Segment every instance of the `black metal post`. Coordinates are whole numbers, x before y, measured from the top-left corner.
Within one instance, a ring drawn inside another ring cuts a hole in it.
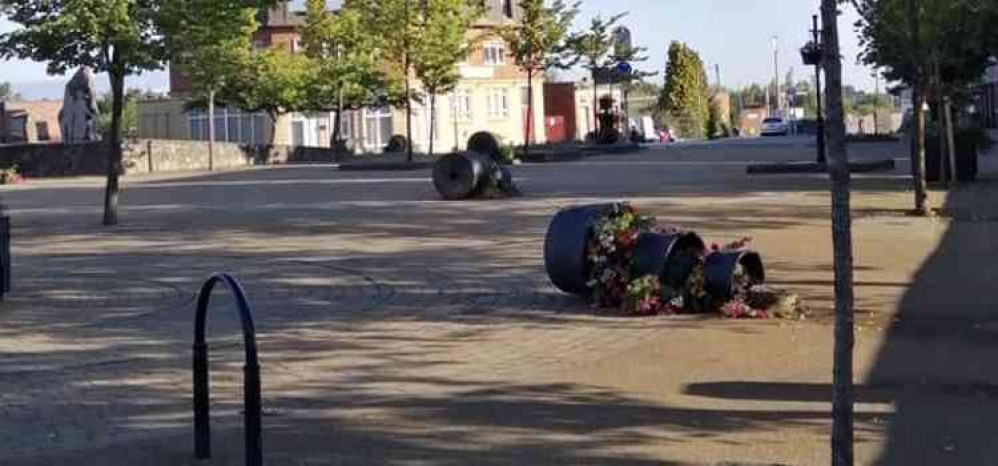
[[[822,59],[815,65],[816,85],[815,93],[816,95],[816,114],[817,131],[816,138],[819,164],[827,164],[825,136],[825,125],[822,106],[822,92],[821,75]],[[820,43],[820,32],[818,22],[818,15],[813,15],[813,28],[812,32],[815,45]]]
[[[195,327],[195,340],[193,346],[193,358],[195,458],[200,459],[211,459],[210,422],[210,406],[208,348],[205,336],[207,311],[212,291],[217,283],[222,282],[233,293],[240,316],[244,340],[245,359],[244,374],[244,408],[245,460],[247,466],[262,466],[261,380],[258,359],[254,325],[249,305],[242,287],[234,277],[226,274],[215,274],[204,283],[198,298]]]
[[[0,282],[0,300],[2,300],[5,294],[11,291],[12,287],[11,230],[10,217],[6,215],[0,215],[0,272],[2,275]]]

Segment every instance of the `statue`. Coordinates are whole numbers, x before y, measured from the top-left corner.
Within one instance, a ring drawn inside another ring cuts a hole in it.
[[[60,125],[64,142],[89,142],[99,140],[97,128],[99,112],[96,97],[96,90],[93,77],[89,69],[82,66],[66,85],[63,106],[59,114]]]

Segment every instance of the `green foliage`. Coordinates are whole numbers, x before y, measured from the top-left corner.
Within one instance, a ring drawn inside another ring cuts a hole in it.
[[[710,103],[707,77],[699,54],[684,44],[674,41],[670,46],[664,87],[660,101],[660,106],[669,122],[677,129],[683,138],[701,138],[705,135]]]
[[[454,89],[461,79],[457,64],[465,59],[469,51],[468,31],[473,22],[483,14],[482,9],[468,0],[425,0],[425,8],[422,17],[421,34],[416,36],[412,54],[410,57],[414,73],[430,96],[430,107],[431,128],[435,128],[436,120],[435,104],[437,95],[449,92]],[[432,156],[435,131],[430,130],[430,155]]]
[[[121,131],[123,137],[130,138],[138,137],[138,119],[137,102],[146,98],[146,96],[140,89],[129,89],[125,94],[122,115]],[[113,99],[111,94],[105,93],[98,101],[99,116],[98,123],[99,131],[105,138],[109,137],[112,123],[112,113]]]
[[[596,16],[591,22],[587,30],[572,37],[570,43],[576,62],[580,62],[585,69],[589,70],[594,79],[598,73],[611,68],[617,61],[611,52],[614,47],[614,40],[613,31],[619,20],[626,16],[626,12],[612,16],[608,19],[604,19],[600,16]]]
[[[421,33],[415,39],[411,60],[414,72],[428,93],[437,94],[449,92],[457,85],[461,77],[457,65],[468,55],[469,43],[466,37],[471,24],[482,14],[482,10],[467,0],[425,0],[426,7],[422,22]]]
[[[562,0],[555,0],[548,6],[544,0],[520,0],[519,6],[523,16],[519,24],[504,26],[497,33],[508,45],[515,63],[522,69],[530,73],[552,69],[566,69],[576,64],[570,60],[571,48],[569,41],[569,30],[578,12],[579,2],[569,6]]]
[[[174,0],[162,3],[161,22],[171,60],[171,65],[181,72],[191,83],[198,97],[211,97],[230,82],[234,82],[251,67],[252,34],[258,27],[256,20],[257,9],[243,0]]]
[[[387,80],[382,70],[377,36],[371,33],[363,19],[363,12],[349,4],[335,14],[326,11],[325,0],[308,0],[307,5],[306,24],[302,31],[302,40],[311,70],[307,85],[305,107],[314,110],[338,109],[341,105],[346,108],[355,108],[372,104],[385,97],[379,90],[384,88]]]
[[[533,77],[535,73],[554,68],[567,69],[575,64],[569,61],[571,50],[568,32],[578,12],[580,1],[568,7],[563,0],[554,0],[548,6],[546,0],[520,0],[519,7],[521,14],[520,21],[516,24],[505,25],[499,29],[498,34],[507,44],[514,61],[527,75],[527,85],[528,93],[531,97],[528,101],[528,115],[534,115],[534,86]],[[532,124],[525,124],[524,142],[529,151],[531,140]]]
[[[0,0],[0,10],[11,21],[24,27],[0,35],[0,56],[7,58],[15,57],[46,62],[49,73],[60,74],[85,65],[99,72],[108,72],[114,75],[122,76],[160,68],[165,56],[164,42],[158,32],[155,21],[159,13],[159,3],[146,0],[78,0],[67,2],[54,2],[50,0]]]
[[[725,136],[725,132],[723,120],[720,107],[715,100],[709,104],[708,118],[707,118],[705,131],[708,138],[711,139],[716,139]]]
[[[916,70],[920,67],[927,72],[938,62],[942,85],[958,86],[978,80],[986,67],[990,56],[998,49],[993,29],[998,9],[993,0],[918,0],[919,38],[921,47],[913,47],[911,29],[906,14],[906,0],[855,0],[855,4],[861,19],[857,24],[863,50],[859,58],[863,63],[884,68],[884,75],[891,81],[901,81],[910,85],[915,83]]]
[[[11,84],[8,82],[2,82],[0,85],[0,101],[16,100],[20,100],[21,96],[13,91]]]
[[[313,71],[307,58],[299,54],[294,54],[282,48],[275,48],[255,52],[249,70],[239,79],[223,90],[220,99],[248,110],[267,112],[274,122],[281,113],[294,111],[305,107],[305,98],[308,91],[307,86]]]

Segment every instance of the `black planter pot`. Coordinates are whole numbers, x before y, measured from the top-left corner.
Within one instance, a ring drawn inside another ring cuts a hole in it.
[[[487,155],[493,160],[497,162],[501,162],[501,144],[499,138],[491,132],[483,131],[473,134],[469,139],[467,145],[467,150],[469,151]]]
[[[588,279],[589,267],[587,260],[587,243],[592,231],[593,224],[598,217],[611,211],[616,204],[598,204],[568,208],[561,211],[554,217],[547,232],[544,249],[545,267],[549,278],[556,287],[565,292],[578,295],[589,295],[589,290],[586,284]]]
[[[702,239],[695,233],[690,232],[671,235],[667,234],[649,233],[641,234],[638,238],[633,251],[634,262],[632,270],[632,276],[637,277],[648,275],[657,275],[663,285],[678,288],[686,282],[695,264],[695,256],[688,257],[679,257],[678,253],[691,249],[702,252],[706,247]]]
[[[706,259],[704,265],[704,291],[714,300],[720,302],[727,302],[734,298],[734,273],[737,265],[741,264],[745,271],[754,282],[760,284],[765,282],[765,270],[761,257],[758,253],[746,251],[738,252],[725,252],[710,254]]]
[[[978,136],[972,132],[964,131],[958,131],[955,138],[956,148],[955,159],[959,182],[970,182],[976,180],[979,168],[978,163],[979,147]],[[938,135],[929,133],[926,137],[925,169],[926,181],[932,183],[940,182],[941,178],[940,173],[941,163],[940,140]]]
[[[443,156],[435,163],[433,174],[433,181],[436,189],[446,200],[458,200],[467,199],[479,194],[486,183],[490,168],[493,162],[488,156],[475,153],[464,153],[462,154],[451,154]]]

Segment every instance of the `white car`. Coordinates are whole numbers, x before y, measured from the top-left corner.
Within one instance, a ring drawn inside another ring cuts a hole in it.
[[[763,119],[761,131],[761,136],[786,136],[789,132],[789,125],[781,118],[773,117]]]

